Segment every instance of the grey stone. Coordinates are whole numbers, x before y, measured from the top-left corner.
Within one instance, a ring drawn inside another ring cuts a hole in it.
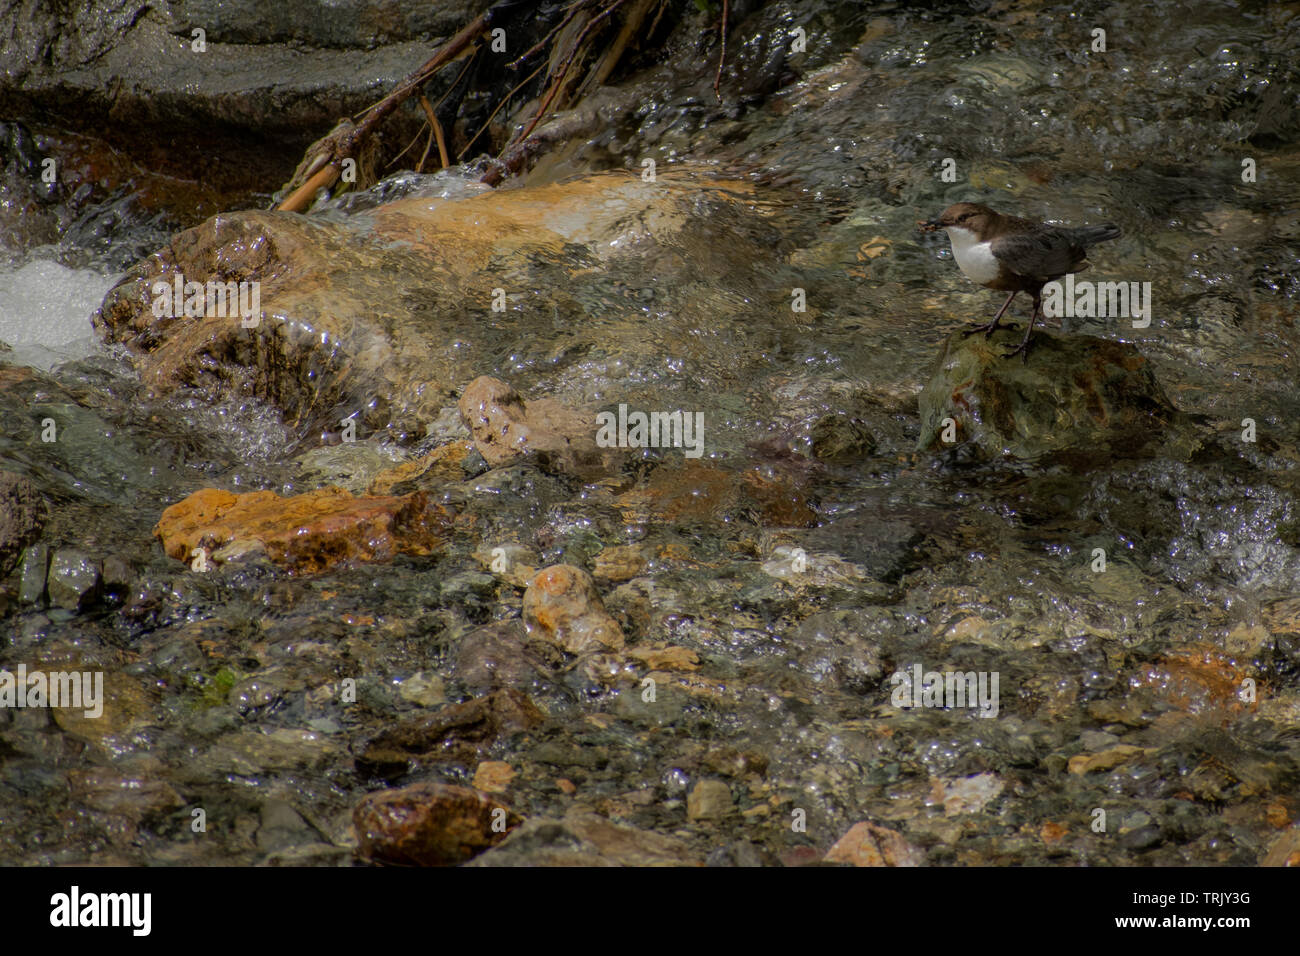
[[[50,563],[50,547],[44,543],[38,543],[26,548],[21,561],[19,599],[22,604],[39,604],[44,600]]]
[[[97,595],[101,577],[100,563],[83,552],[75,549],[59,549],[52,557],[48,580],[49,599],[52,606],[76,611],[84,609]]]

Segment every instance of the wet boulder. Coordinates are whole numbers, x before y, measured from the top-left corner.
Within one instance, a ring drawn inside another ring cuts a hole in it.
[[[164,510],[154,530],[170,557],[182,560],[196,559],[201,548],[205,553],[194,570],[207,570],[207,557],[221,563],[264,550],[270,559],[301,573],[318,573],[340,564],[388,560],[396,554],[428,555],[442,548],[452,519],[443,507],[431,504],[423,491],[404,496],[355,497],[342,489],[329,487],[286,498],[269,491],[237,494],[219,489],[203,489]]]
[[[954,334],[946,341],[932,376],[919,397],[922,432],[919,448],[929,450],[966,444],[977,450],[981,457],[1029,460],[1047,457],[1083,468],[1113,458],[1142,457],[1189,439],[1186,418],[1168,399],[1147,359],[1132,345],[1083,335],[1056,336],[1036,330],[1027,363],[1004,355],[1023,333],[1011,328],[992,336]]]
[[[359,438],[376,432],[402,441],[428,434],[465,383],[474,380],[495,357],[516,348],[533,350],[542,335],[556,356],[621,354],[611,331],[606,289],[609,270],[622,263],[638,282],[684,277],[671,297],[690,293],[689,275],[722,276],[746,284],[755,265],[771,254],[771,233],[746,201],[754,189],[745,183],[703,182],[687,175],[661,175],[654,184],[623,173],[603,173],[560,184],[497,192],[466,185],[458,198],[407,197],[344,218],[255,211],[219,215],[172,238],[168,246],[136,264],[108,294],[92,321],[106,340],[125,344],[135,355],[143,381],[157,393],[187,385],[206,389],[216,397],[251,396],[269,401],[306,429],[337,429],[340,419],[354,418]],[[627,321],[643,322],[640,300],[626,306]],[[652,354],[639,348],[624,361],[650,363]],[[504,397],[501,415],[525,414]]]

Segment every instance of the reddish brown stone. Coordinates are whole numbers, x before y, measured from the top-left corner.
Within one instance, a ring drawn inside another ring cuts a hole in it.
[[[1195,713],[1222,708],[1229,712],[1238,712],[1254,708],[1241,700],[1239,695],[1249,674],[1221,651],[1209,644],[1197,644],[1178,649],[1162,657],[1158,662],[1143,666],[1131,680],[1131,686],[1152,689],[1159,698],[1177,710]]]
[[[188,561],[195,548],[205,548],[210,553],[234,540],[260,540],[271,559],[301,573],[317,573],[341,563],[386,560],[398,553],[424,555],[439,550],[451,518],[442,507],[430,505],[422,492],[400,497],[355,497],[341,489],[330,487],[286,499],[269,491],[240,494],[206,488],[167,508],[154,529],[169,556]]]
[[[501,841],[510,830],[522,822],[522,818],[487,794],[470,788],[436,783],[420,783],[398,789],[369,794],[353,809],[353,822],[362,856],[374,862],[408,866],[454,866],[465,862]]]
[[[808,476],[795,467],[777,467],[762,463],[740,471],[731,471],[694,461],[687,461],[679,465],[662,466],[654,470],[645,486],[620,496],[616,503],[630,518],[675,521],[718,520],[728,515],[757,514],[765,525],[787,527],[812,527],[818,523],[807,492]]]

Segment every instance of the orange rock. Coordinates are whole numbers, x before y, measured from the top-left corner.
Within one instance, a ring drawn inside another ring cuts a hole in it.
[[[1142,667],[1132,683],[1136,687],[1149,687],[1173,707],[1194,713],[1217,708],[1224,708],[1230,711],[1242,711],[1248,708],[1237,696],[1249,674],[1216,648],[1207,644],[1197,644],[1171,652],[1155,663]]]
[[[301,573],[317,573],[341,563],[386,560],[399,553],[425,555],[440,549],[451,517],[442,507],[430,504],[423,492],[401,497],[355,497],[340,488],[329,487],[286,499],[270,491],[237,494],[217,489],[203,489],[164,510],[153,532],[162,539],[165,551],[175,559],[189,560],[194,548],[205,548],[209,554],[234,539],[252,539],[262,542],[270,559]]]
[[[604,548],[594,559],[593,576],[601,579],[618,582],[629,580],[641,573],[645,569],[647,562],[645,551],[642,545],[622,545]]]
[[[515,775],[515,770],[508,763],[501,761],[484,761],[477,767],[473,781],[473,785],[476,789],[490,793],[504,793],[508,788]]]
[[[592,578],[582,569],[569,565],[556,565],[539,571],[526,591],[523,600],[523,617],[528,628],[544,639],[573,654],[605,649],[620,650],[624,645],[624,636],[617,622],[606,612]]]
[[[456,441],[438,447],[419,458],[381,472],[372,479],[366,490],[369,495],[386,495],[397,484],[423,476],[446,481],[461,480],[464,476],[463,463],[474,445],[468,441]]]
[[[1118,745],[1103,752],[1092,754],[1080,754],[1070,758],[1068,762],[1068,769],[1071,774],[1082,775],[1090,772],[1110,770],[1139,756],[1153,751],[1130,745]]]
[[[811,504],[810,495],[804,486],[806,482],[797,472],[785,471],[754,466],[742,473],[743,481],[750,495],[757,503],[766,524],[784,527],[816,527],[818,523],[817,515]]]
[[[1043,842],[1049,845],[1054,845],[1061,842],[1068,832],[1068,828],[1058,823],[1052,821],[1048,821],[1043,824],[1039,832],[1039,834]]]
[[[1276,829],[1282,829],[1288,826],[1291,822],[1291,815],[1287,807],[1283,804],[1275,802],[1267,805],[1265,809],[1265,814],[1267,822]]]
[[[686,647],[657,645],[629,649],[629,656],[639,661],[652,670],[685,671],[696,671],[699,666],[699,656],[692,650]]]
[[[824,858],[825,862],[844,862],[860,867],[910,867],[922,865],[924,860],[923,851],[911,845],[899,832],[864,821],[856,824],[827,852]]]

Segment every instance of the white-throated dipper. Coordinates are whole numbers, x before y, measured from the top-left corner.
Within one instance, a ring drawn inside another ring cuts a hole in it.
[[[1041,310],[1041,291],[1047,283],[1089,267],[1086,257],[1088,247],[1121,236],[1121,229],[1115,224],[1069,228],[1003,215],[984,205],[962,202],[950,206],[935,218],[917,223],[924,232],[947,230],[956,263],[968,278],[990,289],[1009,292],[1008,297],[991,322],[973,327],[963,334],[985,332],[988,337],[999,327],[999,321],[1018,292],[1029,292],[1033,298],[1033,310],[1022,343],[1005,356],[1021,354],[1026,363],[1030,337]]]

